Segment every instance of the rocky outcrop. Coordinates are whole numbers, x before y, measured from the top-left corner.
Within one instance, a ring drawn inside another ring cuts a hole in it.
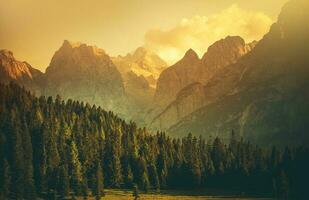
[[[39,93],[40,93],[39,85],[40,86],[41,85],[43,73],[33,68],[28,63],[19,61],[15,59],[12,52],[8,50],[0,50],[0,82],[4,83],[8,83],[11,81],[13,81],[23,86],[24,86],[34,92]]]
[[[202,78],[200,81],[205,84],[206,84],[213,75],[220,69],[230,65],[237,62],[241,57],[245,55],[253,49],[256,44],[256,40],[248,44],[245,43],[244,39],[238,36],[229,36],[224,39],[219,40],[209,47],[207,51],[202,58],[203,67],[202,68]]]
[[[216,94],[217,91],[206,90],[204,87],[219,71],[233,70],[235,69],[227,69],[234,63],[253,49],[255,45],[255,42],[248,44],[239,36],[229,36],[224,39],[218,41],[209,47],[207,52],[204,55],[201,60],[199,60],[197,54],[191,50],[189,51],[190,59],[185,56],[186,62],[180,62],[163,72],[159,79],[155,102],[164,102],[160,104],[160,106],[167,107],[155,117],[151,124],[151,127],[165,130],[176,123],[183,118],[193,112],[210,102],[217,97]],[[197,82],[200,84],[191,84]]]
[[[170,134],[179,136],[186,134],[190,131],[197,135],[219,135],[222,137],[227,137],[233,129],[238,132],[245,138],[251,141],[265,145],[270,145],[277,144],[281,145],[288,144],[308,144],[309,140],[308,130],[309,110],[307,85],[309,85],[309,58],[307,54],[309,45],[309,15],[307,11],[309,8],[309,2],[305,0],[292,0],[284,6],[277,22],[271,28],[271,29],[249,54],[243,57],[237,62],[224,70],[219,70],[214,77],[209,80],[204,89],[211,94],[206,96],[208,104],[184,118],[174,126],[169,129]]]
[[[54,96],[58,94],[65,99],[69,98],[86,102],[102,106],[105,110],[112,110],[123,115],[124,111],[124,87],[121,75],[109,56],[103,50],[93,46],[89,46],[85,44],[77,43],[76,44],[65,41],[61,47],[54,55],[46,71],[46,87],[44,91],[45,94]]]
[[[113,58],[112,59],[115,64],[122,75],[125,79],[126,74],[132,72],[139,76],[150,77],[154,78],[153,79],[149,79],[149,85],[154,88],[156,87],[156,81],[158,78],[160,74],[167,66],[167,65],[164,60],[163,60],[156,54],[148,50],[143,47],[139,47],[133,52],[135,53],[130,53],[125,56],[120,56]]]
[[[201,67],[201,61],[197,54],[194,50],[190,49],[186,53],[182,59],[172,66],[163,71],[158,79],[157,86],[155,94],[154,99],[156,106],[164,107],[176,98],[176,94],[183,88],[190,84],[198,81],[199,74],[199,70]]]
[[[206,101],[204,87],[201,83],[192,83],[186,87],[181,90],[177,95],[176,100],[174,101],[166,107],[164,111],[154,118],[150,125],[150,126],[154,128],[158,128],[162,130],[166,130],[167,129],[172,125],[176,124],[179,120],[188,115],[198,108],[205,104],[203,103]]]

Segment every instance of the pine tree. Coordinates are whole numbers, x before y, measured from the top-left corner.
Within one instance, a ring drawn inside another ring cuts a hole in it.
[[[47,164],[46,159],[47,157],[45,145],[47,136],[49,135],[44,135],[46,134],[47,124],[43,122],[42,126],[38,124],[40,126],[40,130],[39,128],[32,128],[34,129],[32,143],[35,148],[36,146],[36,151],[33,151],[34,169],[34,173],[35,183],[38,193],[40,193],[47,192],[46,177]]]
[[[81,187],[81,191],[83,196],[83,199],[88,199],[88,182],[86,177],[84,177],[83,180]]]
[[[160,152],[157,158],[157,168],[160,181],[161,188],[165,188],[167,185],[168,168],[167,167],[167,160],[166,151],[165,153],[164,149],[160,149]]]
[[[145,159],[142,157],[141,157],[137,159],[136,172],[136,181],[138,185],[139,188],[147,192],[149,188],[149,181],[147,167]]]
[[[10,189],[11,177],[10,172],[10,168],[8,163],[6,159],[4,159],[2,163],[1,170],[1,177],[2,177],[0,181],[0,199],[9,199]]]
[[[201,173],[201,165],[200,161],[199,152],[200,151],[197,145],[197,139],[198,138],[194,137],[192,143],[192,153],[190,163],[191,166],[190,166],[193,179],[192,185],[196,187],[200,186],[202,174]]]
[[[160,183],[157,171],[157,169],[154,163],[151,163],[148,169],[149,177],[149,181],[150,183],[154,188],[155,189],[158,191],[160,190]]]
[[[16,106],[11,110],[10,119],[10,123],[7,128],[8,128],[8,139],[10,150],[11,162],[10,166],[13,173],[12,172],[10,189],[11,195],[10,193],[10,198],[15,199],[22,199],[24,196],[24,188],[25,184],[24,175],[24,167],[25,167],[23,155],[23,148],[21,132],[21,124],[20,117]]]
[[[61,197],[64,198],[64,197],[69,195],[70,186],[69,184],[68,169],[67,165],[63,164],[65,165],[60,166],[59,173],[59,177],[57,186],[57,190]]]
[[[25,117],[23,117],[23,122],[22,128],[23,132],[22,137],[23,144],[24,160],[24,182],[27,186],[24,191],[24,198],[27,199],[31,200],[36,198],[36,192],[34,184],[33,173],[33,166],[32,162],[33,160],[32,151],[32,147],[31,138],[28,127],[26,123]]]
[[[212,158],[215,170],[217,173],[218,174],[223,174],[225,169],[224,169],[225,153],[225,149],[224,145],[218,137],[213,141]]]
[[[283,200],[288,200],[289,194],[289,184],[288,177],[287,177],[285,172],[282,170],[279,175],[277,182],[278,186],[277,184],[278,194],[278,199]]]
[[[106,177],[108,184],[114,187],[118,188],[122,182],[121,170],[120,153],[121,143],[120,138],[120,130],[114,132],[109,131],[108,136],[106,139],[105,148],[106,150],[104,156],[105,160],[106,172]]]
[[[73,190],[77,195],[81,194],[81,184],[83,180],[82,173],[82,168],[81,164],[79,160],[78,151],[77,147],[74,141],[71,141],[70,146],[70,155],[69,168],[71,176],[70,185]]]
[[[93,192],[97,200],[100,200],[103,195],[104,197],[104,186],[103,182],[104,183],[102,170],[99,160],[97,163],[96,170],[95,179],[93,187]]]
[[[230,141],[229,146],[232,154],[235,155],[236,155],[237,151],[237,147],[238,139],[234,130],[232,129]]]
[[[125,187],[130,188],[133,186],[133,179],[134,181],[133,173],[131,167],[131,165],[128,158],[126,157],[128,156],[123,156],[121,160],[122,160],[121,164],[123,171],[123,175]]]

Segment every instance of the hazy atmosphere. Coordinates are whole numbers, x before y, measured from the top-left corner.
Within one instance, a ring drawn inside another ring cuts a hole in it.
[[[215,41],[227,35],[241,35],[247,42],[260,39],[268,30],[270,25],[276,18],[282,6],[287,0],[262,0],[258,1],[236,0],[196,0],[192,1],[180,0],[159,0],[155,1],[141,0],[91,0],[87,1],[79,0],[55,0],[51,1],[29,0],[9,0],[5,5],[0,7],[0,40],[1,48],[12,50],[18,59],[25,60],[35,67],[43,71],[48,66],[52,56],[64,39],[75,42],[79,41],[94,45],[104,49],[109,54],[113,56],[120,54],[124,55],[138,47],[144,45],[157,53],[170,64],[176,61],[182,56],[187,49],[192,48],[200,55],[204,53],[208,46]]]
[[[0,3],[0,200],[43,200],[67,199],[76,200],[156,200],[308,200],[309,160],[309,0],[98,0],[10,0]]]

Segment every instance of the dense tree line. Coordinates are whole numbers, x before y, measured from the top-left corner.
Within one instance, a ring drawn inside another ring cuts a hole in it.
[[[234,189],[248,193],[265,194],[271,194],[281,199],[306,199],[308,186],[309,153],[307,148],[301,147],[278,149],[264,149],[245,141],[232,132],[229,143],[224,142],[219,138],[209,138],[195,137],[190,134],[183,138],[171,138],[162,132],[151,134],[144,128],[138,128],[134,122],[127,123],[112,113],[95,106],[76,101],[69,100],[65,102],[59,97],[55,98],[38,97],[12,83],[8,85],[0,85],[0,199],[34,199],[39,196],[66,196],[70,193],[81,196],[87,196],[90,192],[98,197],[104,195],[104,187],[111,188],[133,188],[137,186],[140,190],[181,189],[212,188]]]

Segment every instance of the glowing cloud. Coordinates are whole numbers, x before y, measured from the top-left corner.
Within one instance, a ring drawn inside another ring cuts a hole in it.
[[[269,29],[273,21],[269,16],[261,12],[248,11],[240,8],[236,5],[232,5],[232,6],[215,15],[207,16],[196,16],[190,19],[185,18],[175,27],[169,30],[154,29],[147,32],[145,36],[145,46],[158,54],[169,63],[173,63],[182,57],[186,50],[190,48],[194,49],[199,55],[202,55],[212,43],[229,35],[238,35],[242,37],[247,41],[259,40]]]

